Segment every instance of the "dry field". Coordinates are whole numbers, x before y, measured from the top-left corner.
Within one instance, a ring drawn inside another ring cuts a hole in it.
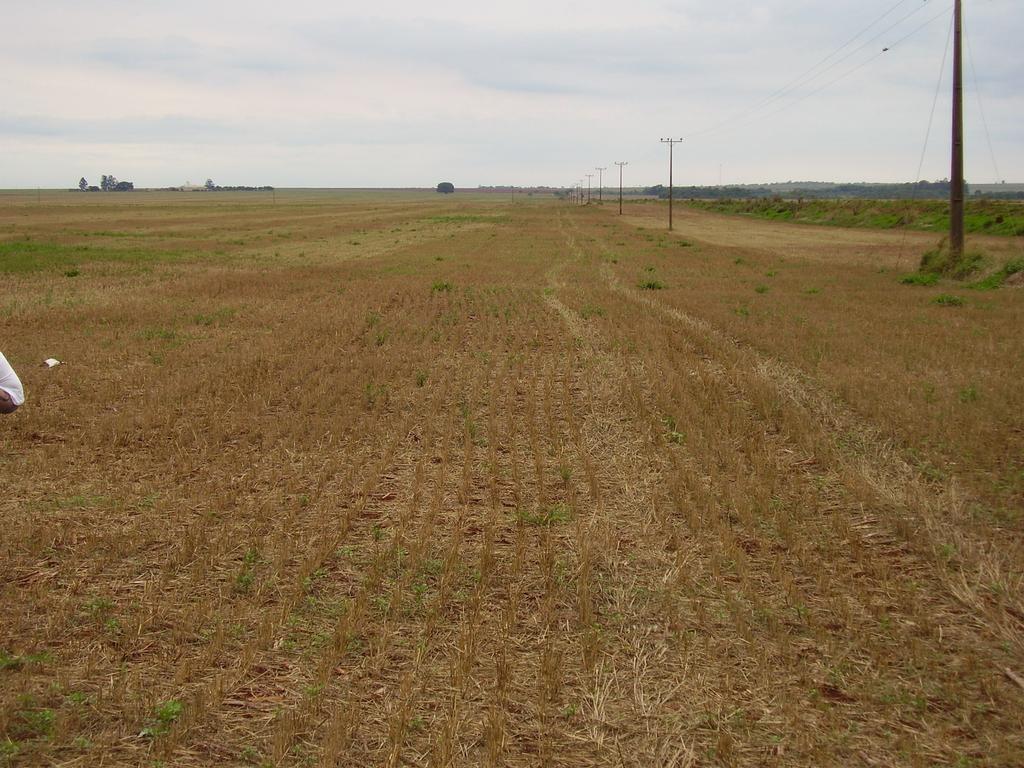
[[[663,232],[663,206],[635,205],[620,219],[612,208],[488,196],[285,192],[271,198],[248,194],[0,195],[0,348],[23,375],[30,402],[0,425],[0,765],[55,766],[1006,766],[1024,765],[1024,339],[1024,291],[901,286],[929,235],[812,228],[681,211],[675,234]],[[991,246],[1019,255],[1019,239]],[[55,369],[37,367],[49,355],[65,361]]]

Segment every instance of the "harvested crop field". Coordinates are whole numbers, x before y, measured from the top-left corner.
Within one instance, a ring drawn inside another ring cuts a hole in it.
[[[686,210],[668,234],[660,204],[574,207],[554,200],[460,194],[279,192],[275,198],[246,193],[0,196],[0,347],[26,382],[27,405],[0,421],[0,765],[86,766],[1020,766],[1024,761],[1024,293],[1010,285],[993,290],[901,283],[935,238],[925,233],[818,228]],[[992,243],[1000,259],[1021,256],[1019,237]]]

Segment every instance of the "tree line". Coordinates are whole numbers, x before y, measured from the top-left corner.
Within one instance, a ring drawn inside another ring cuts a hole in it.
[[[120,181],[114,176],[105,174],[101,176],[101,182],[99,186],[90,186],[85,177],[81,177],[78,185],[79,191],[113,191],[122,192],[134,190],[134,183],[129,181]]]
[[[673,186],[673,197],[681,199],[689,198],[706,199],[755,199],[768,198],[807,199],[834,199],[839,198],[876,199],[949,199],[951,184],[947,179],[933,182],[923,181],[912,183],[888,184],[851,183],[841,184],[816,184],[805,186],[788,184],[782,189],[778,185],[748,186]],[[644,189],[644,195],[668,198],[669,189],[661,184]],[[970,187],[965,183],[965,195]]]
[[[215,184],[209,177],[205,182],[204,187],[205,191],[272,191],[274,187],[267,185],[255,187],[253,186],[223,186]]]

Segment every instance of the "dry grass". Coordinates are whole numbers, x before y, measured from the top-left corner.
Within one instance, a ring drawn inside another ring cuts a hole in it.
[[[926,287],[900,284],[900,278],[915,269],[922,252],[935,244],[929,235],[852,230],[821,233],[796,226],[688,213],[680,217],[678,231],[669,236],[650,215],[631,219],[645,229],[602,236],[601,251],[611,258],[624,254],[617,271],[624,283],[631,283],[644,265],[654,265],[673,288],[658,299],[708,321],[725,334],[786,362],[817,381],[903,447],[912,463],[938,482],[959,481],[980,501],[972,513],[1019,533],[1024,529],[1024,421],[1024,390],[1019,385],[1024,342],[1016,330],[1024,319],[1024,308],[1017,290],[973,291],[953,280]],[[999,258],[1020,257],[1024,250],[1019,238],[979,238],[974,242]],[[945,306],[936,298],[953,293],[965,302],[960,306]],[[693,244],[677,251],[679,239]]]
[[[719,219],[685,218],[688,247],[599,210],[413,195],[340,196],[323,193],[268,201],[236,195],[197,199],[131,196],[134,205],[4,198],[2,236],[75,246],[119,231],[154,258],[89,257],[70,278],[65,267],[5,275],[0,314],[4,352],[23,372],[30,400],[0,431],[3,610],[0,626],[0,764],[123,765],[641,766],[734,765],[1017,765],[1024,751],[1024,653],[1020,583],[1020,486],[993,488],[985,477],[1011,478],[1020,438],[1019,341],[1000,332],[1020,314],[1019,291],[986,293],[987,307],[942,308],[858,258],[804,259],[817,232],[801,230],[791,252],[775,229],[757,251],[715,240]],[[911,394],[922,368],[970,378],[984,397],[919,405]],[[969,341],[977,329],[989,336],[985,366]],[[50,354],[67,362],[51,371],[32,365]],[[666,290],[639,291],[640,278],[663,282]],[[752,309],[744,318],[732,312],[742,295]]]

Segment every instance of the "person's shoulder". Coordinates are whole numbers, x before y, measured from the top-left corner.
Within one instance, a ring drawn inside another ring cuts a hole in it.
[[[24,388],[13,368],[0,352],[0,389],[6,396],[0,400],[0,413],[10,413],[24,402]]]

